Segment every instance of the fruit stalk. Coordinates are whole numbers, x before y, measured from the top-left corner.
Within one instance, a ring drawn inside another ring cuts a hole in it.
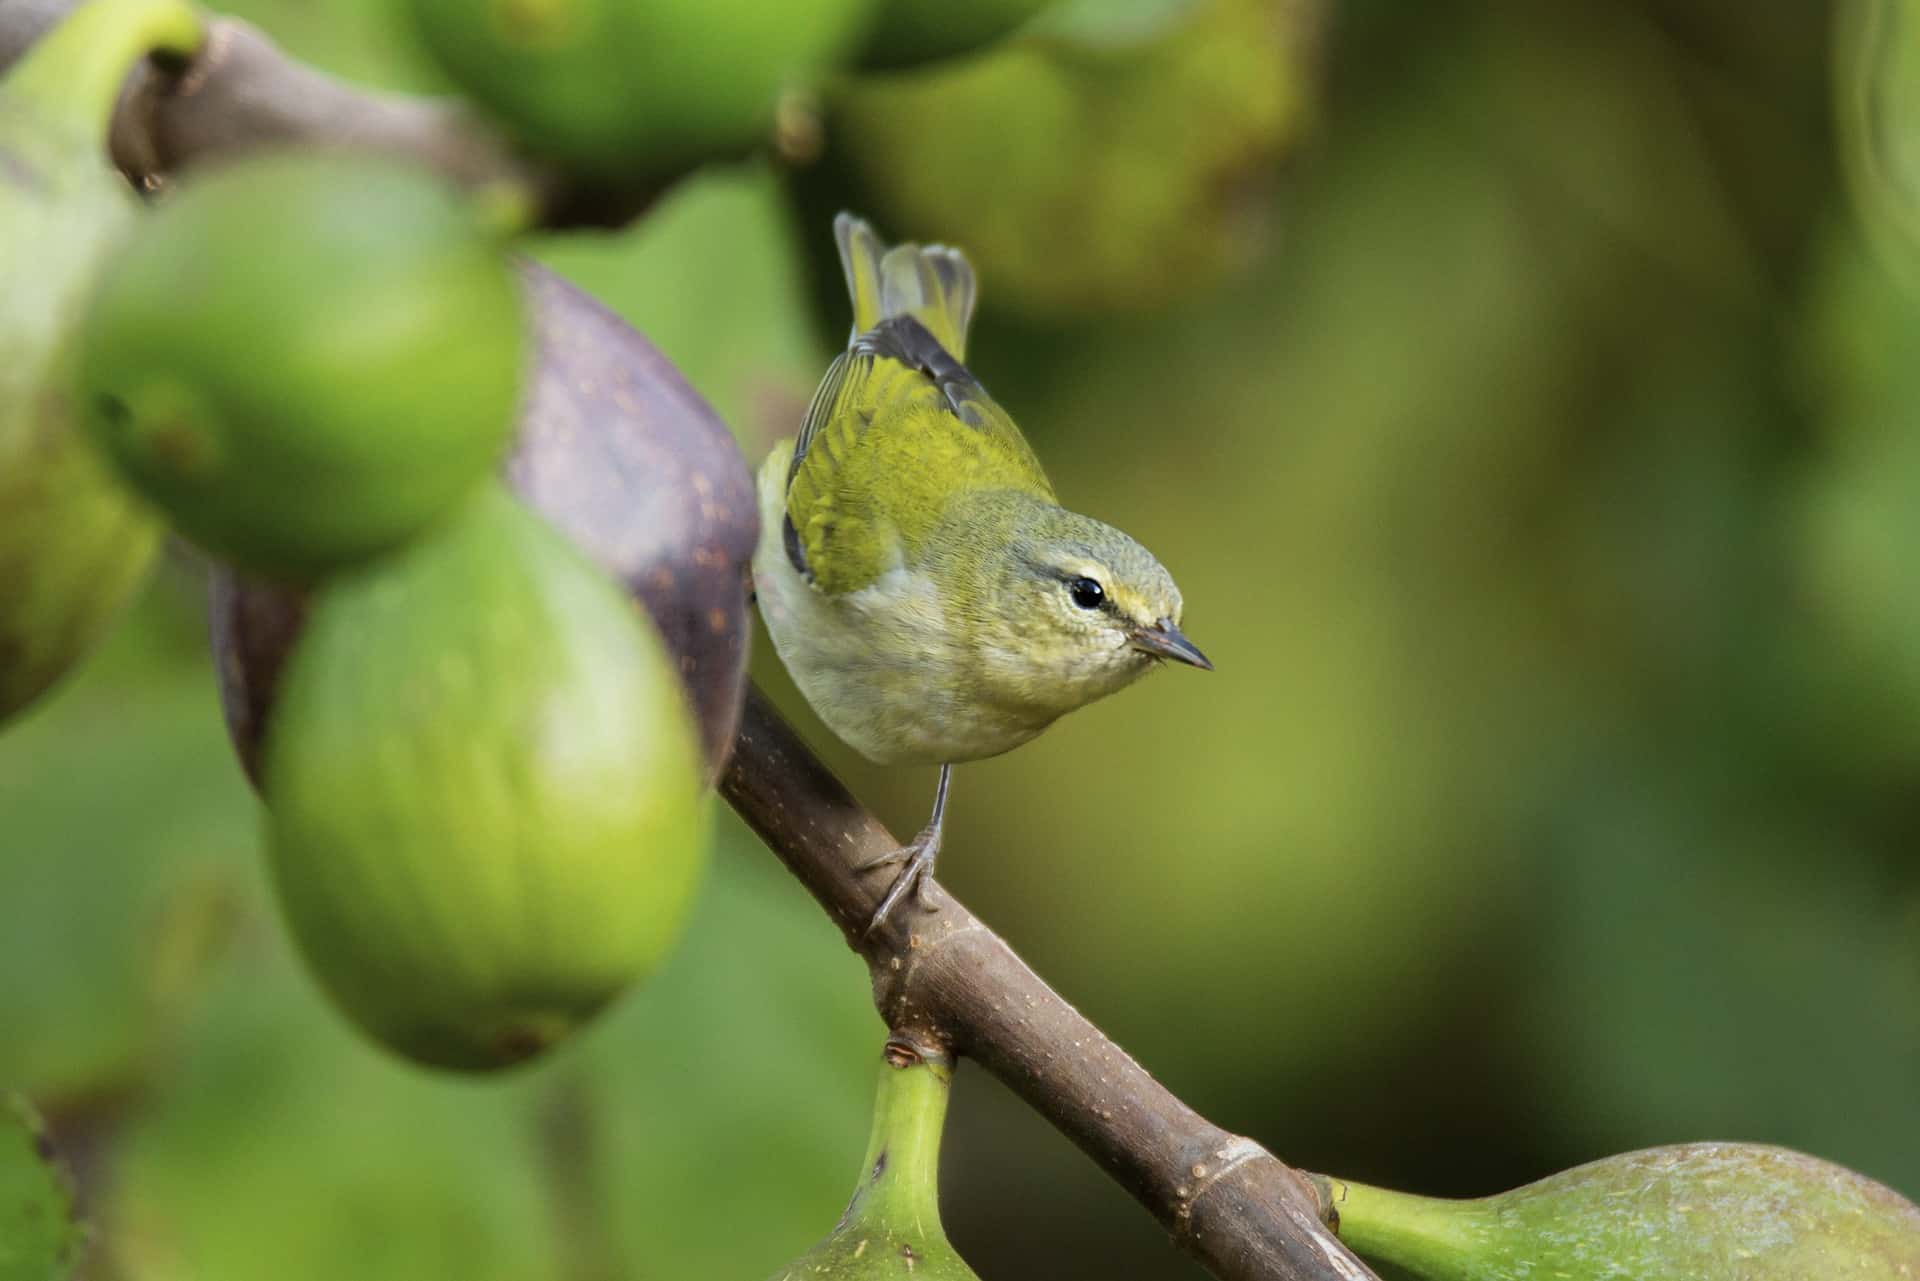
[[[944,1238],[937,1203],[938,1162],[953,1073],[952,1060],[932,1056],[902,1041],[889,1042],[878,1088],[872,1132],[861,1168],[866,1175],[849,1203],[849,1214],[899,1237]]]
[[[124,78],[139,59],[157,51],[185,58],[198,50],[204,34],[200,17],[186,0],[93,0],[76,8],[69,17],[40,39],[6,79],[7,93],[32,102],[49,116],[104,141]]]
[[[898,1036],[887,1043],[877,1094],[872,1132],[854,1193],[833,1232],[804,1256],[774,1274],[772,1281],[794,1281],[823,1277],[874,1279],[907,1276],[923,1281],[979,1281],[948,1241],[940,1220],[937,1185],[939,1152],[953,1069],[952,1058]]]
[[[1471,1257],[1475,1250],[1476,1224],[1470,1203],[1442,1200],[1387,1190],[1349,1181],[1327,1179],[1325,1197],[1338,1213],[1337,1231],[1342,1240],[1364,1257],[1391,1260],[1431,1281],[1463,1281],[1474,1274],[1460,1262]]]

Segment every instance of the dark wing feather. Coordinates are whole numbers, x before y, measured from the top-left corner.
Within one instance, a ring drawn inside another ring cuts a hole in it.
[[[945,349],[927,328],[910,315],[892,316],[856,339],[850,349],[852,355],[890,357],[918,370],[934,382],[954,413],[971,426],[980,427],[984,421],[978,402],[989,399],[985,390],[975,377]]]
[[[837,356],[823,377],[810,403],[794,446],[786,486],[790,488],[810,447],[829,421],[847,375],[850,350]]]

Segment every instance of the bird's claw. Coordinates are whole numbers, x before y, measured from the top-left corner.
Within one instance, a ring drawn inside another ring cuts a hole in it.
[[[864,871],[903,862],[907,865],[895,879],[867,925],[863,937],[873,937],[910,890],[917,904],[925,911],[938,911],[937,890],[931,889],[931,875],[940,845],[938,830],[929,829],[908,844],[873,857],[858,865],[857,870]]]
[[[914,845],[910,844],[888,850],[855,864],[854,871],[862,873],[878,868],[907,861],[913,856]]]

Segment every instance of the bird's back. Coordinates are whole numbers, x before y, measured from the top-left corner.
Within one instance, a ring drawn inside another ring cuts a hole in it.
[[[1052,502],[1054,491],[1016,425],[961,363],[976,292],[972,268],[956,249],[905,244],[884,250],[868,224],[842,213],[834,225],[854,311],[853,334],[816,393],[793,453],[787,477],[785,544],[793,564],[819,591],[841,595],[867,587],[893,567],[913,565],[924,554],[957,497],[986,490],[1010,490]]]

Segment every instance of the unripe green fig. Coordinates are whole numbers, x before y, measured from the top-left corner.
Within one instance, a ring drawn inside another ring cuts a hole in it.
[[[1363,1257],[1393,1263],[1428,1281],[1828,1281],[1900,1281],[1920,1275],[1920,1209],[1889,1188],[1842,1167],[1785,1149],[1753,1144],[1701,1143],[1643,1150],[1583,1165],[1509,1192],[1476,1200],[1442,1200],[1408,1195],[1337,1180],[1323,1181],[1339,1236]]]
[[[1307,112],[1309,7],[1272,0],[1195,0],[1145,23],[1127,6],[1082,5],[1057,20],[1052,12],[983,55],[907,74],[839,77],[823,89],[825,148],[820,163],[796,173],[802,204],[814,217],[847,207],[869,210],[882,224],[966,247],[996,301],[1038,316],[1093,314],[1157,305],[1222,275],[1260,245],[1281,155],[1299,134]]]
[[[860,64],[877,69],[896,69],[963,55],[1001,39],[1045,8],[1052,0],[974,0],[966,4],[955,4],[948,0],[881,0],[878,18],[869,35]]]
[[[589,175],[623,185],[645,186],[709,159],[740,154],[768,135],[781,91],[836,61],[862,34],[873,0],[454,0],[410,0],[409,8],[425,45],[451,77],[533,148]]]
[[[759,533],[751,477],[736,444],[717,415],[652,344],[599,302],[543,267],[525,261],[519,274],[533,326],[536,361],[505,476],[514,492],[642,603],[667,646],[700,728],[709,779],[717,778],[731,748],[742,702],[750,622],[746,597],[746,567]],[[259,743],[270,716],[280,669],[299,633],[304,610],[301,593],[244,579],[222,568],[214,573],[210,601],[210,630],[229,732],[248,775],[257,777]]]
[[[81,343],[82,389],[88,424],[130,483],[165,512],[176,528],[210,552],[272,576],[305,580],[394,547],[441,517],[498,463],[512,431],[525,359],[524,327],[516,287],[500,248],[467,200],[443,178],[391,157],[345,152],[295,151],[251,156],[193,178],[143,222],[115,256],[88,311]]]
[[[897,1038],[888,1042],[882,1065],[869,1144],[849,1204],[831,1234],[804,1255],[773,1274],[769,1281],[811,1281],[815,1278],[899,1278],[917,1281],[979,1281],[947,1239],[940,1218],[937,1189],[939,1153],[953,1070],[952,1058]]]
[[[695,737],[675,672],[657,636],[616,585],[504,490],[488,484],[444,524],[385,558],[330,580],[318,592],[283,679],[263,758],[268,850],[279,897],[299,949],[340,1009],[382,1044],[427,1065],[476,1070],[509,1065],[552,1046],[654,967],[683,924],[705,857],[705,813]]]
[[[0,370],[0,721],[23,708],[73,666],[97,639],[142,579],[158,543],[159,529],[118,485],[81,429],[71,390],[72,330],[104,259],[139,216],[132,190],[105,160],[107,126],[121,84],[131,66],[150,51],[192,52],[203,34],[192,7],[181,0],[90,0],[44,36],[0,83]]]

